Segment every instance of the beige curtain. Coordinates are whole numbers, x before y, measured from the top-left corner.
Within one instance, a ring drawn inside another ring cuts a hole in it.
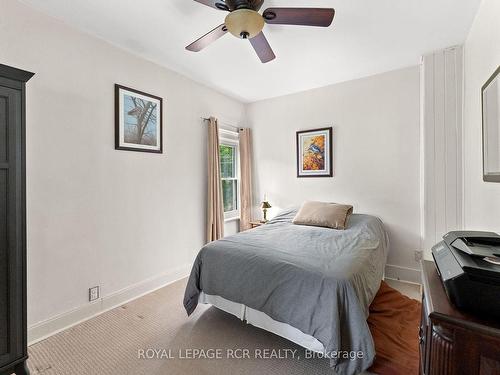
[[[219,130],[216,118],[211,117],[208,126],[208,174],[207,209],[207,243],[222,238],[224,234],[224,219],[222,193],[219,154]]]
[[[252,221],[252,163],[251,140],[251,133],[249,128],[239,129],[240,155],[240,203],[240,232],[251,228],[250,222]]]

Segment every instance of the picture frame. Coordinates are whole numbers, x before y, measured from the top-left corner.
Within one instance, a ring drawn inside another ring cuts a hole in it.
[[[500,131],[500,65],[481,88],[482,128],[482,150],[483,172],[483,182],[500,183],[500,144],[498,143]]]
[[[324,177],[333,177],[333,127],[297,131],[296,136],[297,178]]]
[[[115,83],[115,149],[119,150],[143,152],[163,154],[163,98],[153,95],[121,85]]]

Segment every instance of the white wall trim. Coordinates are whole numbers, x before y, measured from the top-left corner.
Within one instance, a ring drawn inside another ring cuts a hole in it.
[[[385,278],[388,279],[398,280],[417,284],[421,284],[421,269],[415,269],[394,265],[387,264],[385,270]]]
[[[465,93],[465,45],[462,48],[461,64],[462,68],[461,75],[461,88],[460,86],[462,102],[461,109],[461,117],[462,119],[459,130],[462,133],[460,146],[461,150],[461,163],[462,167],[460,172],[461,172],[461,210],[461,229],[466,229],[465,220],[465,195],[466,191],[465,168],[466,163],[465,154]]]
[[[112,309],[136,299],[188,276],[192,266],[191,264],[187,264],[162,274],[153,277],[127,287],[101,298],[97,301],[74,309],[55,316],[46,320],[34,324],[28,327],[28,344],[32,345],[49,337],[57,333],[97,316]]]
[[[30,346],[60,332],[97,316],[124,304],[136,299],[175,282],[183,278],[188,276],[191,269],[191,264],[187,264],[171,271],[140,282],[125,288],[102,298],[97,302],[91,303],[55,316],[46,320],[39,322],[28,327],[28,340]],[[385,278],[413,283],[420,284],[420,270],[386,264]]]

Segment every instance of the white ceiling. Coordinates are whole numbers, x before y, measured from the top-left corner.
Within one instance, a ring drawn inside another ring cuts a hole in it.
[[[239,40],[228,34],[200,53],[186,52],[185,46],[224,21],[225,13],[189,0],[22,0],[23,2],[76,27],[139,55],[177,71],[191,78],[245,102],[250,102],[300,91],[418,64],[422,54],[464,42],[481,0],[266,0],[262,9],[272,6],[334,7],[337,15],[331,28],[266,25],[264,31],[277,56],[276,60],[267,64],[261,64],[248,41]]]

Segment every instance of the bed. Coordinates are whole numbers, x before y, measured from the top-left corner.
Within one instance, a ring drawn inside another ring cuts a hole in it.
[[[188,281],[184,298],[184,306],[189,316],[194,311],[198,303],[209,303],[258,327],[266,329],[290,340],[310,350],[323,353],[329,358],[333,372],[340,374],[354,374],[364,371],[372,364],[375,354],[373,341],[367,322],[369,307],[379,288],[383,275],[388,249],[388,238],[380,219],[369,215],[352,214],[347,230],[336,230],[325,228],[297,225],[291,223],[298,209],[292,208],[283,211],[265,225],[208,244],[201,249],[196,259]],[[347,353],[362,353],[355,360],[342,357]]]

